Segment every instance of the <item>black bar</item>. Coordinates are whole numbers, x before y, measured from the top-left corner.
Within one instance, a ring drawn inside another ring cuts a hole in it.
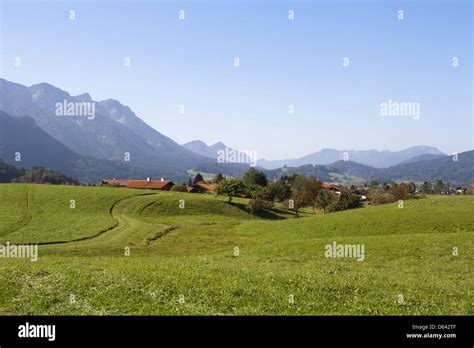
[[[347,345],[362,344],[372,344],[424,346],[444,345],[446,346],[473,347],[474,339],[474,317],[460,316],[366,317],[362,316],[346,317],[188,317],[88,317],[84,316],[64,317],[24,316],[5,317],[0,317],[0,344],[2,348],[17,345],[96,344],[122,344],[134,346],[148,344],[191,344],[195,346],[199,344],[217,344],[221,345],[236,344],[282,344],[286,345],[305,344]],[[38,338],[22,338],[18,336],[19,326],[27,323],[38,325],[55,325],[55,340],[51,342],[46,337]],[[407,338],[407,334],[431,335],[436,334],[455,334],[456,337],[441,337]]]

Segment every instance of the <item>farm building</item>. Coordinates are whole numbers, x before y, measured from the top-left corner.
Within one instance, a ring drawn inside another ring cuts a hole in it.
[[[323,182],[321,184],[321,188],[325,188],[335,192],[335,193],[340,194],[342,189],[341,188],[339,185],[331,183],[327,183]]]
[[[102,181],[102,185],[116,186],[121,187],[127,187],[128,181],[130,180],[116,179],[103,179]]]
[[[191,193],[214,193],[217,187],[217,185],[216,184],[212,184],[201,182],[191,186],[187,186],[187,191]]]
[[[359,197],[362,202],[363,201],[367,201],[368,193],[368,191],[363,189],[357,189],[353,191],[351,192]]]
[[[162,179],[160,180],[151,180],[149,177],[145,180],[134,180],[112,179],[106,179],[102,180],[102,185],[115,186],[130,188],[141,189],[147,189],[164,190],[169,191],[174,184],[172,181]]]

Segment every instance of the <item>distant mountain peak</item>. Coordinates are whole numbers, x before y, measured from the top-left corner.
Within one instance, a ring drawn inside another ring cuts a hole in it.
[[[91,96],[87,93],[85,93],[72,97],[75,99],[81,102],[92,102],[92,100]]]
[[[105,100],[99,102],[99,104],[113,106],[113,107],[128,108],[128,107],[124,105],[117,100],[115,99],[109,98]]]
[[[189,142],[182,145],[186,149],[195,153],[212,159],[217,160],[219,156],[219,152],[226,149],[230,151],[235,151],[237,157],[241,159],[243,163],[252,163],[256,160],[251,158],[246,154],[236,149],[234,149],[219,141],[209,147],[204,141],[200,140],[194,140]]]
[[[55,86],[51,84],[45,82],[41,82],[41,83],[31,85],[31,87],[29,88],[40,89],[58,90],[62,91],[62,90]]]
[[[184,144],[181,145],[184,146],[194,144],[199,145],[203,145],[207,147],[208,146],[204,141],[200,140],[193,140],[188,142]]]
[[[42,82],[44,83],[35,84],[28,88],[31,91],[32,99],[35,102],[40,100],[45,99],[51,102],[55,102],[62,98],[62,99],[66,99],[71,98],[71,95],[67,92],[50,84]]]
[[[332,148],[323,148],[319,151],[324,152],[326,152],[339,151],[339,150]]]
[[[220,142],[217,142],[213,145],[209,147],[216,148],[223,148],[227,147],[224,143]]]

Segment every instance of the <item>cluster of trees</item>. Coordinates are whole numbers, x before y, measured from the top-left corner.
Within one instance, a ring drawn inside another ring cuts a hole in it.
[[[52,184],[61,185],[59,184],[74,185],[79,185],[79,182],[75,179],[69,177],[57,171],[42,167],[34,167],[31,169],[20,169],[10,165],[0,160],[0,182],[5,183],[31,183]]]
[[[9,183],[13,180],[23,175],[24,175],[24,170],[16,168],[17,167],[12,166],[1,160],[0,161],[0,183]]]
[[[444,183],[442,180],[438,179],[433,183],[426,181],[421,185],[420,190],[422,193],[429,194],[437,194],[448,193],[455,189],[451,182]]]
[[[371,204],[375,205],[386,204],[395,202],[399,200],[404,200],[412,198],[415,198],[416,191],[417,189],[415,183],[412,182],[408,183],[401,183],[399,184],[395,182],[388,183],[384,182],[385,183],[379,185],[376,181],[372,181],[369,185],[369,192],[368,199]]]
[[[194,177],[192,180],[192,177],[188,178],[188,182],[181,185],[176,185],[172,187],[178,186],[177,188],[170,190],[177,191],[186,191],[186,186],[190,186],[195,185],[199,183],[219,183],[220,181],[225,179],[222,173],[219,173],[214,176],[212,180],[205,180],[201,173],[198,172]]]
[[[353,194],[348,190],[343,190],[339,195],[327,189],[321,187],[321,182],[315,178],[298,175],[286,176],[277,181],[269,182],[264,172],[251,167],[246,173],[242,180],[232,178],[226,179],[222,178],[218,183],[216,194],[227,196],[229,204],[234,197],[245,197],[250,198],[247,208],[252,214],[256,214],[261,211],[273,208],[275,203],[279,203],[288,209],[292,210],[298,216],[300,209],[306,207],[311,207],[313,211],[317,208],[325,212],[330,212],[361,207],[359,196]]]
[[[380,184],[376,181],[372,181],[368,186],[369,190],[369,201],[373,204],[382,204],[391,203],[399,200],[403,200],[415,198],[417,194],[440,194],[451,193],[455,189],[450,182],[445,183],[441,180],[438,179],[433,182],[426,181],[418,186],[413,182],[403,183],[399,183],[393,182]]]
[[[197,184],[202,182],[206,182],[206,180],[204,180],[204,177],[198,172],[194,177],[193,179],[189,178],[188,179],[188,186],[192,186],[193,184]],[[223,181],[224,177],[222,173],[218,173],[213,177],[211,181],[207,181],[209,183],[219,183],[222,179]],[[182,184],[185,186],[186,186],[184,183]]]
[[[43,184],[66,185],[79,185],[80,183],[75,179],[69,177],[57,171],[42,167],[36,167],[25,171],[25,174],[11,181],[13,182],[20,183],[39,183]]]

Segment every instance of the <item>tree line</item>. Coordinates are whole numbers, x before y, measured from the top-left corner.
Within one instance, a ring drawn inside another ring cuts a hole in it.
[[[302,208],[311,208],[314,212],[317,208],[324,213],[356,208],[363,206],[358,196],[352,193],[349,189],[341,188],[341,192],[337,193],[321,186],[321,182],[316,178],[299,175],[285,176],[276,181],[269,182],[265,173],[254,168],[250,168],[245,174],[243,179],[229,178],[223,178],[222,175],[218,175],[214,178],[217,185],[216,195],[228,196],[228,202],[231,203],[234,197],[241,197],[250,198],[249,202],[246,206],[250,213],[257,214],[262,211],[272,209],[277,202],[287,209],[293,211],[296,217]]]
[[[61,185],[59,184],[74,185],[79,185],[79,182],[75,179],[69,177],[57,171],[42,167],[34,167],[30,169],[17,168],[8,164],[0,159],[0,183],[31,183],[52,184]]]

